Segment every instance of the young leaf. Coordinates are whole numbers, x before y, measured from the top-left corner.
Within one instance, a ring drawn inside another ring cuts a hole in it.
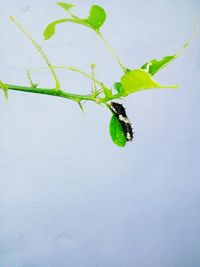
[[[45,29],[43,35],[44,35],[44,39],[47,40],[51,38],[55,33],[55,27],[59,24],[69,22],[78,24],[91,28],[96,31],[98,31],[105,21],[106,17],[106,14],[103,8],[99,6],[95,5],[90,7],[90,12],[89,16],[85,19],[81,19],[81,18],[75,16],[70,12],[69,11],[72,6],[73,5],[69,4],[61,2],[57,4],[62,7],[66,10],[70,13],[71,17],[72,18],[69,18],[57,20],[49,24]]]
[[[66,18],[67,19],[63,19],[57,20],[49,24],[48,25],[45,29],[43,35],[45,40],[47,40],[51,38],[55,33],[55,30],[57,25],[62,23],[69,22],[83,24],[83,22],[78,22],[78,21],[74,19]],[[85,26],[87,26],[86,24],[85,22]]]
[[[121,79],[121,81],[123,89],[123,96],[126,96],[130,94],[141,90],[155,88],[176,88],[179,86],[177,85],[162,85],[153,80],[150,74],[145,71],[141,69],[137,69],[126,73]]]
[[[71,4],[63,2],[57,2],[57,6],[58,5],[64,9],[68,12],[71,8],[75,7],[75,5],[73,4]]]
[[[93,5],[90,9],[90,13],[88,18],[85,21],[95,30],[99,30],[99,29],[104,23],[106,19],[106,15],[105,11],[102,7],[95,5]]]
[[[125,146],[127,141],[126,142],[126,138],[122,128],[118,120],[114,114],[111,118],[110,125],[110,134],[112,139],[115,144],[121,147],[124,147]]]

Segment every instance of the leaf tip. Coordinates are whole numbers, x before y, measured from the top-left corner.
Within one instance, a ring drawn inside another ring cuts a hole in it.
[[[43,34],[44,39],[45,41],[49,39],[50,38],[46,38],[48,37]]]
[[[43,36],[45,41],[50,39],[55,33],[55,27],[54,23],[50,23],[45,29],[43,33]]]

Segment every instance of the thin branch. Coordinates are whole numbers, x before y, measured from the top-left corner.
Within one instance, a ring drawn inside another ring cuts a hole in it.
[[[87,100],[98,102],[98,101],[94,96],[90,95],[83,95],[68,93],[60,89],[60,90],[53,89],[49,88],[39,88],[23,86],[13,85],[9,84],[5,84],[7,90],[24,91],[22,92],[33,93],[42,94],[56,96],[65,98],[76,101]]]
[[[127,71],[125,66],[124,66],[116,53],[109,43],[107,41],[103,35],[100,33],[102,32],[96,31],[97,35],[99,36],[106,46],[110,51],[114,58],[118,63],[121,67],[125,74]]]
[[[67,69],[67,70],[75,72],[80,74],[88,78],[93,81],[93,77],[87,73],[83,71],[73,67],[69,66],[57,66],[53,65],[53,68],[56,69]],[[44,67],[37,69],[30,72],[32,74],[36,73],[37,72],[45,70],[48,67]],[[95,82],[101,86],[101,87],[105,87],[105,85],[100,81],[95,79]]]
[[[78,102],[85,100],[92,101],[98,104],[105,104],[110,101],[118,98],[122,96],[119,94],[113,95],[113,96],[108,98],[108,97],[101,98],[93,95],[82,95],[65,92],[64,90],[58,90],[50,88],[29,87],[25,86],[8,84],[4,84],[6,90],[23,91],[21,92],[32,93],[41,94],[55,96],[64,98]]]
[[[60,83],[56,73],[55,72],[54,68],[53,67],[45,53],[44,53],[42,49],[37,43],[26,30],[17,20],[15,17],[10,16],[9,18],[16,24],[19,28],[28,38],[38,51],[42,57],[45,61],[55,80],[56,86],[56,90],[59,90],[60,88]]]

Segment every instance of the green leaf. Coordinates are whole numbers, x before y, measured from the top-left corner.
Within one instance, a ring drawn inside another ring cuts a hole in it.
[[[154,75],[159,71],[165,67],[179,56],[184,52],[184,51],[190,44],[192,42],[198,31],[198,22],[196,18],[195,23],[195,24],[193,32],[191,36],[187,41],[181,48],[180,50],[173,55],[163,57],[163,58],[159,60],[155,59],[154,59],[149,62],[144,64],[141,68],[142,69],[149,73],[149,74]]]
[[[153,75],[155,74],[160,70],[166,66],[178,56],[176,54],[172,56],[166,56],[164,57],[160,60],[154,59],[152,60],[148,63],[145,64],[140,68],[146,71],[150,74]]]
[[[55,33],[56,26],[59,24],[65,23],[67,22],[78,23],[78,22],[74,20],[76,19],[69,19],[71,18],[67,19],[68,18],[64,19],[57,20],[49,24],[45,29],[43,35],[45,40],[47,40],[51,38]]]
[[[123,89],[123,96],[126,96],[132,93],[142,90],[154,88],[176,88],[179,86],[177,85],[162,85],[153,80],[150,74],[145,71],[141,69],[137,69],[126,73],[121,79],[121,81]]]
[[[51,22],[45,29],[43,35],[44,35],[44,39],[47,40],[51,38],[55,33],[55,29],[58,24],[69,22],[78,24],[91,28],[96,31],[98,31],[105,21],[106,17],[106,14],[103,8],[99,6],[95,5],[90,8],[90,12],[89,16],[85,19],[80,19],[82,18],[77,17],[70,12],[69,13],[71,16],[71,18],[61,19]],[[57,4],[62,7],[66,10],[69,11],[69,10],[72,6],[73,5],[61,2]]]
[[[64,9],[68,12],[71,8],[75,7],[75,5],[73,4],[71,4],[63,2],[57,2],[57,6],[58,5]]]
[[[102,25],[103,25],[106,19],[106,15],[105,10],[101,7],[97,5],[93,5],[90,9],[90,13],[88,17],[85,21],[95,30],[99,30]]]
[[[44,39],[47,40],[51,38],[55,33],[55,27],[58,23],[58,21],[54,21],[56,22],[53,22],[49,24],[48,25],[45,29],[43,33]],[[62,23],[61,21],[60,23]]]
[[[121,147],[124,147],[125,146],[127,141],[126,142],[126,138],[122,128],[119,121],[118,120],[114,114],[111,118],[110,125],[110,134],[113,142],[117,145]]]

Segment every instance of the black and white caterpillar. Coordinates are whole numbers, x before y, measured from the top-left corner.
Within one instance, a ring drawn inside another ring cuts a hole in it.
[[[110,105],[110,107],[112,111],[116,117],[119,122],[121,126],[127,141],[132,141],[133,139],[133,132],[131,124],[127,116],[125,109],[122,104],[117,103],[115,102],[111,102]]]

